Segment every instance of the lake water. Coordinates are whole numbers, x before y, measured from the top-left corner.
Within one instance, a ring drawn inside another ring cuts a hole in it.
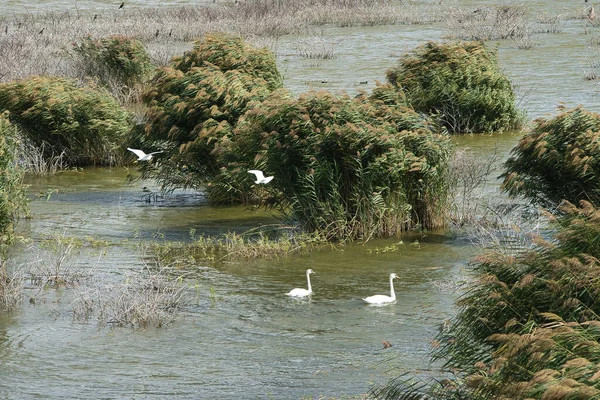
[[[377,241],[272,260],[222,263],[215,265],[189,265],[192,301],[171,325],[158,329],[109,328],[73,320],[71,310],[77,287],[58,291],[27,288],[25,301],[18,313],[0,318],[0,397],[5,399],[74,398],[288,399],[356,396],[406,371],[419,378],[435,375],[437,366],[429,362],[431,343],[441,323],[455,313],[456,286],[469,275],[468,260],[478,251],[468,241],[444,231],[403,238],[403,244],[393,246],[398,240]],[[143,253],[134,244],[141,240],[187,240],[191,231],[209,234],[243,230],[276,222],[271,215],[241,207],[210,207],[198,193],[178,192],[154,202],[144,201],[144,186],[156,190],[149,181],[126,186],[127,168],[72,171],[41,179],[30,179],[30,194],[39,196],[32,204],[33,219],[20,222],[19,232],[33,241],[14,250],[12,263],[16,269],[48,256],[39,246],[51,235],[90,236],[107,241],[100,255],[90,250],[71,262],[75,267],[88,271],[101,281],[114,282],[144,266]],[[399,56],[427,40],[439,40],[444,34],[444,24],[359,28],[323,27],[325,36],[336,43],[336,58],[329,60],[306,60],[288,51],[297,38],[285,37],[278,41],[278,62],[288,88],[298,93],[312,89],[355,91],[372,89],[376,80],[385,81],[385,70],[394,65]],[[582,20],[564,20],[561,33],[534,36],[540,45],[531,50],[519,50],[512,41],[498,42],[500,63],[517,88],[521,108],[526,110],[530,119],[553,114],[559,102],[600,112],[597,83],[582,78],[590,53],[590,34],[584,34]],[[118,7],[119,1],[8,1],[0,5],[0,12],[15,12],[100,7]],[[506,134],[480,137],[469,136],[456,139],[461,147],[473,148],[482,158],[497,150],[505,158],[520,136]],[[393,271],[401,277],[396,283],[397,303],[384,307],[366,306],[360,298],[389,291],[388,276]],[[304,286],[307,267],[317,271],[312,280],[315,293],[311,301],[294,301],[283,295],[292,288]],[[584,4],[563,6],[547,0],[527,3],[546,12],[573,13]],[[130,0],[126,6],[189,4],[193,2],[160,1],[146,2]],[[489,188],[489,196],[498,196],[497,181]],[[383,340],[393,343],[391,348],[383,349]]]

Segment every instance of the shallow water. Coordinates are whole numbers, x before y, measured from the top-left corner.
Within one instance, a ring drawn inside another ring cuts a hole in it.
[[[34,305],[26,301],[20,311],[9,317],[0,316],[0,398],[12,399],[49,398],[266,398],[283,399],[325,396],[359,395],[405,371],[418,377],[435,375],[437,366],[429,362],[431,343],[441,323],[455,313],[456,286],[469,275],[468,261],[477,250],[466,241],[441,231],[422,237],[408,237],[393,251],[395,241],[377,241],[280,259],[189,266],[192,302],[172,324],[162,329],[133,330],[125,328],[112,329],[73,321],[71,311],[75,288],[40,293],[32,287],[25,294],[39,299]],[[104,254],[85,253],[73,263],[103,280],[118,281],[126,273],[142,269],[144,262],[140,249],[132,244],[142,240],[188,240],[191,232],[213,234],[278,222],[270,214],[241,207],[209,207],[200,193],[184,192],[145,201],[150,193],[158,191],[149,181],[126,185],[127,169],[86,169],[30,181],[33,219],[20,222],[20,233],[34,241],[17,249],[12,259],[15,269],[45,255],[37,246],[52,234],[99,238],[109,242]],[[288,88],[298,93],[311,89],[343,90],[352,93],[373,88],[376,80],[385,81],[385,70],[394,65],[398,57],[426,40],[438,40],[445,32],[442,24],[362,28],[323,28],[325,36],[336,42],[337,59],[316,61],[299,58],[290,51],[295,37],[283,38],[278,43],[278,62]],[[581,20],[567,20],[560,34],[536,35],[541,45],[531,50],[518,50],[513,42],[499,42],[500,63],[516,85],[522,107],[531,119],[555,113],[560,101],[600,112],[597,83],[582,79],[591,35],[584,35]],[[505,159],[518,139],[518,133],[486,136],[466,136],[455,139],[460,148],[468,147],[484,158],[497,151]],[[0,11],[21,12],[22,6],[31,11],[113,6],[120,1],[8,1],[0,5]],[[389,291],[387,275],[393,271],[401,275],[396,284],[397,303],[383,307],[365,306],[360,298]],[[312,281],[315,294],[310,301],[294,301],[283,295],[292,288],[305,286],[305,269],[315,269]],[[569,13],[582,5],[558,6],[548,0],[527,3],[548,12]],[[128,7],[140,4],[167,5],[191,2],[127,1]],[[489,196],[498,196],[498,181],[492,181],[488,189]],[[394,346],[384,350],[381,341],[390,341]]]
[[[0,391],[4,398],[20,399],[46,395],[52,398],[85,397],[107,398],[140,396],[186,398],[299,398],[303,396],[358,394],[366,392],[373,383],[382,383],[399,372],[411,371],[428,376],[436,374],[428,359],[432,341],[440,324],[454,313],[455,288],[468,273],[464,264],[473,252],[466,243],[456,243],[443,234],[409,237],[393,252],[385,249],[397,241],[379,241],[274,260],[231,263],[210,267],[201,265],[188,267],[194,276],[189,282],[196,285],[192,303],[168,328],[137,331],[96,327],[95,323],[74,323],[70,310],[73,289],[39,295],[34,288],[25,293],[38,299],[35,305],[27,304],[15,316],[0,319]],[[93,235],[112,244],[101,259],[77,259],[77,266],[109,281],[117,279],[125,271],[138,270],[144,265],[136,248],[124,243],[139,238],[152,239],[160,231],[160,240],[186,240],[190,229],[210,234],[275,222],[268,214],[235,207],[216,208],[205,205],[201,196],[179,192],[157,204],[140,200],[142,184],[125,187],[117,183],[126,176],[124,169],[61,174],[48,182],[32,182],[32,191],[50,187],[59,190],[49,197],[32,202],[33,219],[20,226],[23,234],[39,241],[54,231],[77,236]],[[402,278],[396,283],[397,303],[386,307],[366,306],[360,298],[389,291],[388,273],[397,272]],[[291,300],[283,294],[292,288],[305,286],[304,269],[313,268],[317,274],[312,277],[315,294],[310,301]],[[32,247],[15,259],[24,262],[32,256]],[[384,351],[382,340],[391,342],[393,347]],[[86,180],[77,174],[90,174]]]

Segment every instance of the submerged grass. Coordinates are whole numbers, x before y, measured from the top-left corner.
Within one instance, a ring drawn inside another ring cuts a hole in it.
[[[149,249],[156,257],[159,265],[171,265],[180,266],[190,262],[218,262],[231,260],[274,259],[294,254],[312,251],[318,249],[336,247],[323,234],[298,232],[289,227],[279,227],[267,226],[249,230],[243,233],[229,232],[221,236],[212,237],[208,236],[194,237],[192,231],[192,241],[188,243],[177,242],[161,243],[153,242],[149,243]]]

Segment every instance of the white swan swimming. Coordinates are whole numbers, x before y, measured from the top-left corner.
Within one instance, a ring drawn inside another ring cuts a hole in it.
[[[274,177],[272,176],[265,177],[262,171],[260,170],[249,170],[248,173],[253,173],[256,177],[255,185],[256,184],[265,184],[270,182]]]
[[[390,285],[390,296],[382,295],[375,295],[362,299],[366,302],[370,304],[383,304],[390,303],[396,301],[396,297],[393,284],[393,279],[398,278],[397,274],[393,273],[389,277]]]
[[[147,161],[151,160],[153,155],[156,154],[161,153],[164,151],[151,152],[153,153],[146,154],[144,151],[136,149],[130,148],[126,149],[132,152],[138,156],[138,160],[136,161]]]
[[[296,288],[285,294],[292,297],[305,297],[310,295],[313,293],[312,290],[310,279],[310,274],[315,274],[315,273],[312,269],[308,269],[306,272],[307,281],[308,287],[308,289],[298,288]]]

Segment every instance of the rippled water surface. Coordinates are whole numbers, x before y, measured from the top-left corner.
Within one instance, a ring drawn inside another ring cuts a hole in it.
[[[21,310],[10,317],[0,316],[0,397],[8,399],[49,398],[127,398],[288,399],[362,394],[404,371],[419,376],[434,376],[437,367],[429,362],[431,343],[441,323],[455,313],[456,286],[469,275],[467,264],[477,249],[445,231],[396,241],[378,241],[278,259],[189,266],[191,303],[169,327],[141,330],[98,327],[94,322],[74,322],[70,310],[76,288],[41,293],[35,288],[27,289],[26,296],[38,299],[34,305],[26,301]],[[108,241],[101,255],[90,251],[73,262],[83,270],[108,281],[118,281],[124,274],[144,267],[142,250],[133,244],[146,240],[188,240],[191,232],[213,234],[278,222],[268,213],[239,207],[210,207],[199,193],[179,192],[147,202],[148,191],[158,190],[149,181],[126,185],[127,169],[86,169],[30,181],[33,218],[19,224],[20,233],[34,241],[15,250],[12,261],[16,269],[44,256],[38,245],[53,234],[82,237],[90,236]],[[278,43],[278,62],[288,87],[298,93],[311,89],[343,90],[352,93],[373,88],[376,80],[385,81],[385,70],[394,65],[399,56],[425,41],[440,39],[444,34],[443,24],[362,28],[323,27],[323,34],[336,43],[337,57],[331,60],[305,60],[288,51],[296,37],[282,38]],[[582,78],[589,53],[589,39],[580,20],[567,20],[560,34],[536,35],[540,45],[531,50],[518,50],[513,42],[498,42],[500,62],[518,90],[521,108],[532,118],[554,113],[560,101],[600,112],[597,83]],[[118,6],[119,1],[7,1],[0,4],[0,11],[13,12]],[[505,135],[457,138],[458,147],[469,147],[485,158],[495,151],[505,158],[520,135]],[[396,284],[397,303],[384,307],[365,306],[360,298],[389,291],[387,275],[393,271],[401,275]],[[315,294],[310,301],[292,301],[283,294],[292,288],[305,286],[304,271],[309,267],[317,272],[312,279]],[[546,12],[572,12],[577,5],[563,6],[546,0],[528,3]],[[127,6],[187,4],[191,1],[129,1]],[[498,196],[497,183],[491,182],[490,196]],[[381,341],[390,341],[394,346],[384,350]]]

